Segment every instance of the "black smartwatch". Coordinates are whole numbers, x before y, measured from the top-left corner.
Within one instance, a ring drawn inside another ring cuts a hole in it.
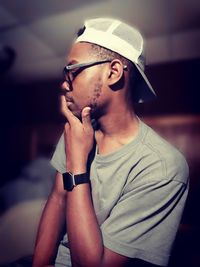
[[[63,181],[64,189],[68,191],[72,191],[74,187],[80,184],[87,183],[89,183],[90,182],[89,175],[86,173],[79,174],[75,175],[69,172],[67,172],[62,174],[63,178]]]

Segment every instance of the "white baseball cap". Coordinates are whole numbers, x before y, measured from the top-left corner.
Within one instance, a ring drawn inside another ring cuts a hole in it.
[[[156,95],[153,89],[144,72],[144,55],[143,57],[144,43],[143,38],[139,31],[135,28],[119,20],[110,18],[96,18],[85,21],[83,30],[75,41],[76,42],[88,42],[99,45],[103,47],[113,51],[133,62],[140,74],[138,79],[136,88],[134,87],[135,92],[134,93],[135,97],[134,102],[142,103],[154,99]]]

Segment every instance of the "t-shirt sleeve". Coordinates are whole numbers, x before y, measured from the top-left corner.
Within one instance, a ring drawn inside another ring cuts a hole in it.
[[[61,173],[65,173],[66,171],[66,156],[65,149],[64,138],[64,134],[62,134],[57,145],[54,153],[52,157],[51,162],[52,166],[59,172]]]
[[[164,180],[155,180],[150,182],[134,185],[134,182],[129,184],[118,202],[111,211],[110,215],[101,226],[104,245],[111,250],[131,258],[138,258],[160,265],[166,265],[169,259],[170,249],[179,225],[187,193],[187,184],[179,182],[181,181],[162,179]]]

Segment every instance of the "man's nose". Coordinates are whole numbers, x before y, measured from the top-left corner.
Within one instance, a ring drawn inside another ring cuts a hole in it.
[[[71,91],[69,83],[66,81],[64,81],[61,85],[61,89],[66,92],[66,93]]]

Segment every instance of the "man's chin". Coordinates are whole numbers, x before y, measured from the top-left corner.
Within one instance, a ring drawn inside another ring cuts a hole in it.
[[[76,110],[69,106],[69,110],[70,109],[74,116],[81,120],[82,116],[81,117],[82,110],[78,109],[76,109]],[[98,112],[95,111],[97,110],[92,107],[91,109],[91,113],[90,114],[92,119],[94,119],[98,117]]]
[[[81,111],[79,110],[80,111],[76,110],[70,109],[73,114],[73,115],[79,119],[81,119]]]

